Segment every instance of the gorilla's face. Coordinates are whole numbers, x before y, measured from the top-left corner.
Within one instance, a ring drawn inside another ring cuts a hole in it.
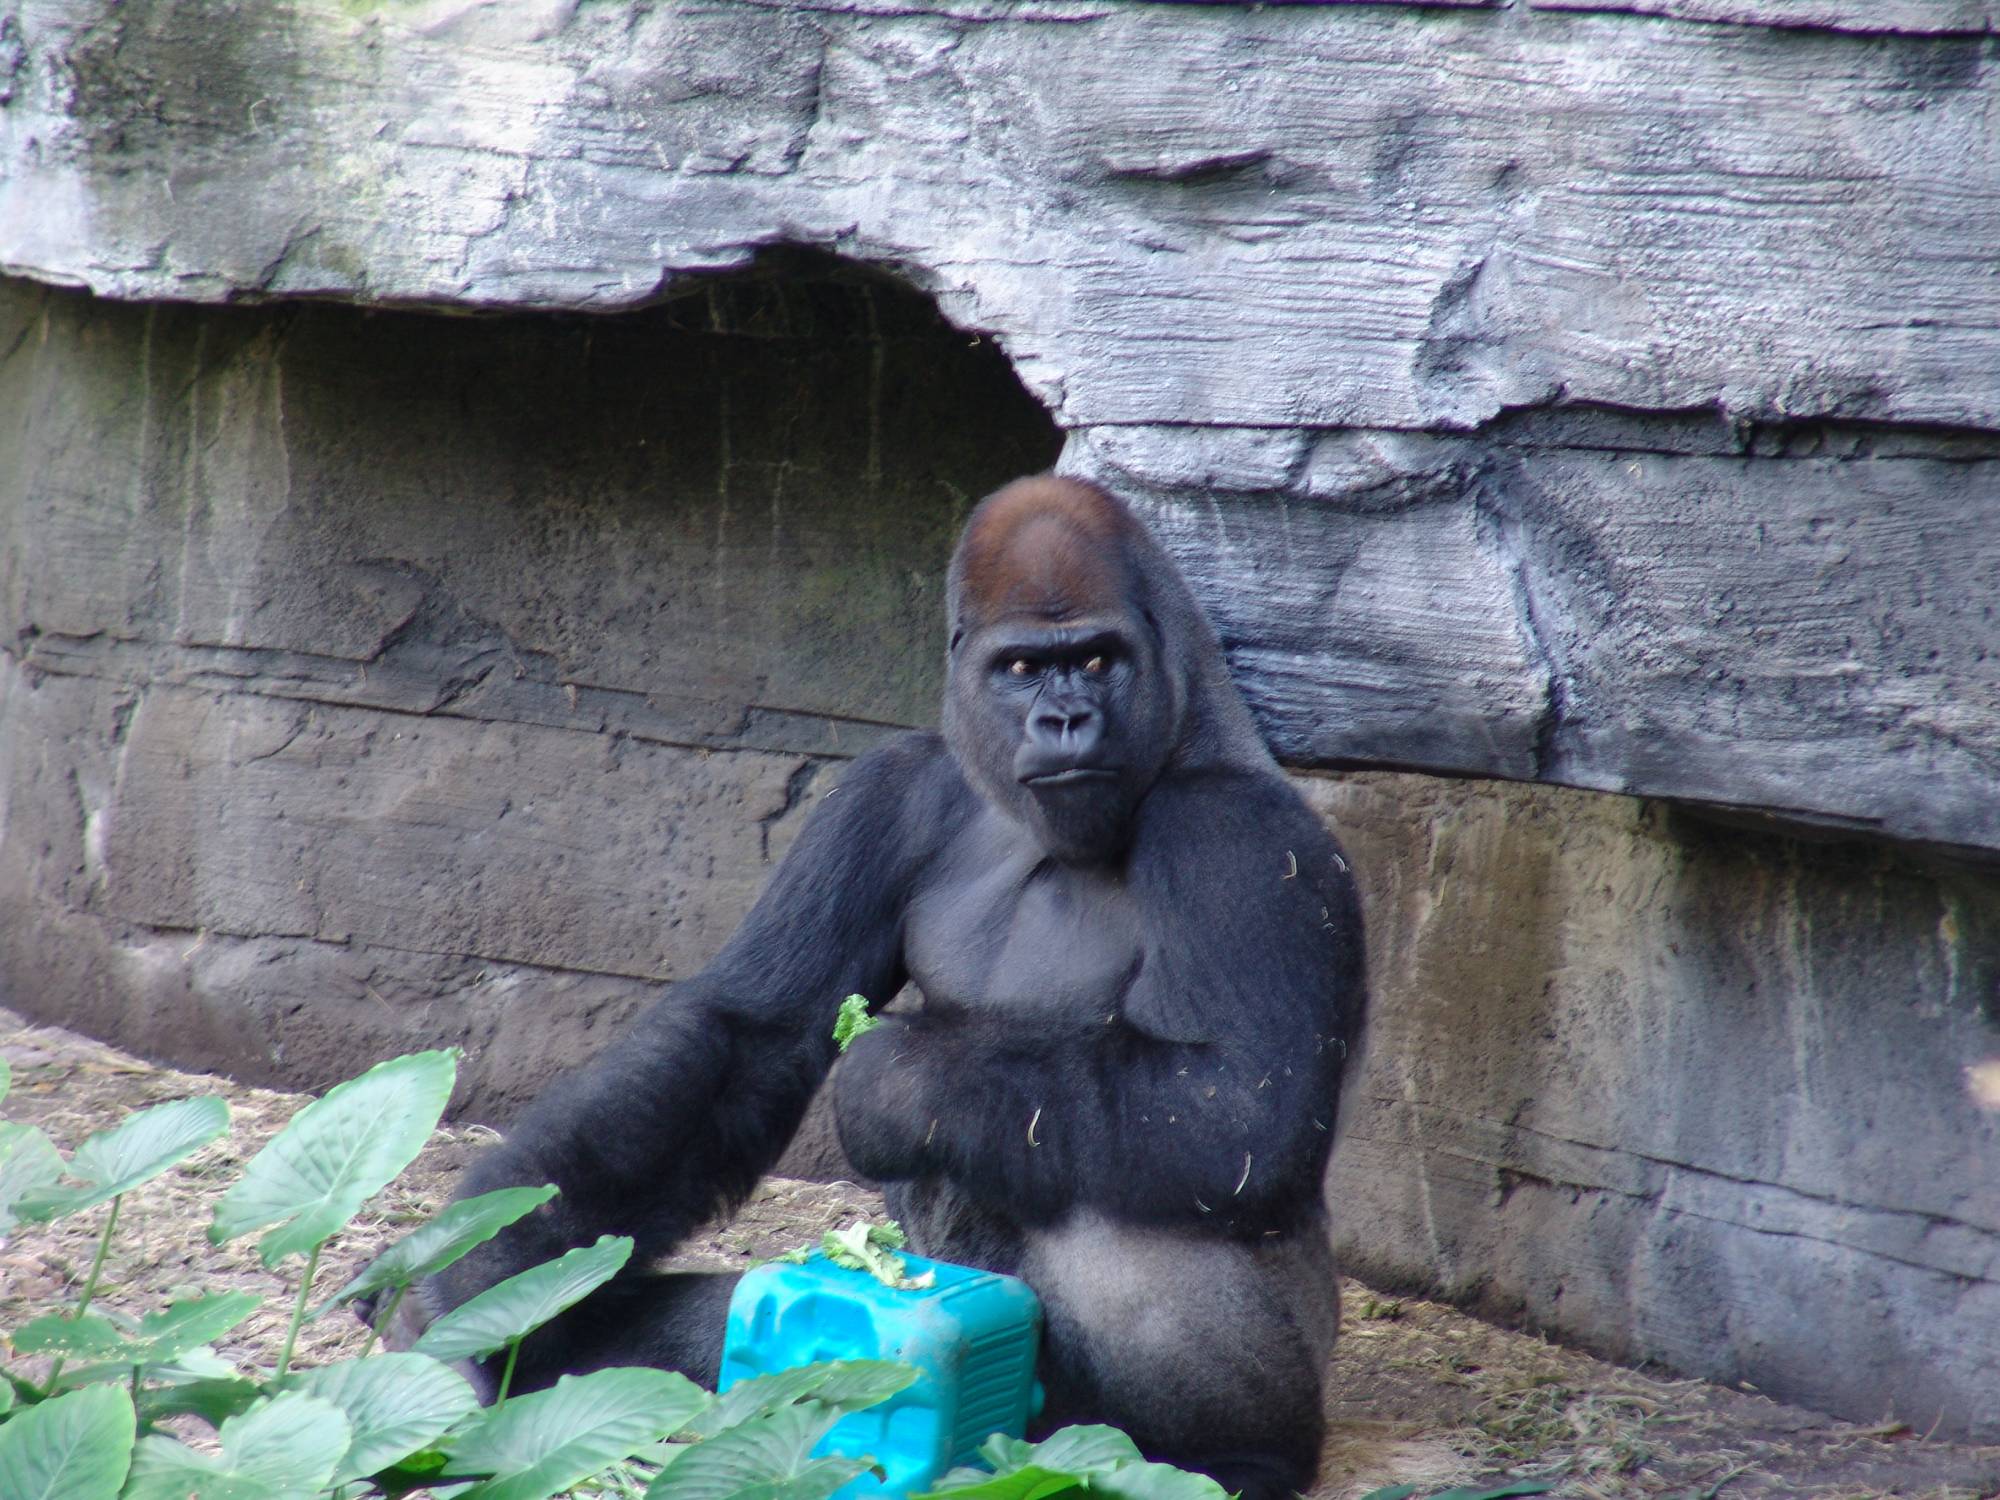
[[[951,691],[955,747],[989,796],[1032,829],[1048,851],[1067,861],[1096,861],[1118,855],[1129,837],[1133,812],[1162,769],[1172,748],[1172,696],[1165,688],[1158,642],[1148,620],[1120,610],[1051,621],[1019,615],[962,637],[953,653]]]

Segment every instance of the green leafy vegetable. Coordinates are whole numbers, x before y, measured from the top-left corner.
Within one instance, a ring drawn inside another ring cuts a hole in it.
[[[880,1019],[870,1014],[866,998],[859,994],[851,994],[841,1003],[832,1034],[840,1051],[844,1053],[854,1040],[881,1025]]]
[[[844,1268],[866,1272],[888,1287],[905,1290],[924,1290],[935,1284],[935,1272],[928,1270],[914,1277],[908,1275],[906,1261],[897,1253],[906,1245],[906,1239],[897,1222],[889,1221],[879,1225],[858,1222],[844,1229],[826,1231],[821,1242],[827,1259]]]

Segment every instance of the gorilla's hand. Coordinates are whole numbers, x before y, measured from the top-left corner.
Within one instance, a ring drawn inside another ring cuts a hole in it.
[[[916,1051],[912,1017],[883,1013],[877,1026],[855,1040],[833,1071],[834,1111],[842,1147],[858,1172],[878,1181],[903,1180],[923,1175],[932,1164],[928,1149],[937,1132],[937,1121],[926,1104],[929,1092]]]

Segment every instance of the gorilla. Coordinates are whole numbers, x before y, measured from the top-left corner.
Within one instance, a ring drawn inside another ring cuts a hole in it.
[[[890,1208],[922,1254],[1025,1277],[1044,1302],[1044,1425],[1100,1420],[1126,1429],[1148,1455],[1205,1472],[1255,1500],[1310,1486],[1323,1436],[1321,1376],[1339,1318],[1322,1191],[1344,1064],[1358,1040],[1365,1000],[1362,931],[1355,885],[1335,842],[1278,772],[1228,674],[1211,629],[1173,563],[1126,508],[1098,487],[1047,475],[1013,482],[974,510],[950,566],[948,676],[942,732],[906,733],[856,760],[818,806],[741,927],[703,972],[669,987],[619,1043],[546,1091],[465,1177],[460,1194],[553,1181],[561,1195],[422,1289],[430,1316],[531,1265],[611,1231],[635,1238],[634,1267],[521,1345],[517,1389],[609,1364],[659,1364],[713,1384],[732,1277],[644,1270],[700,1222],[739,1203],[782,1152],[828,1073],[839,1137],[855,1169],[884,1184]],[[837,1061],[831,1023],[850,992],[880,1005],[910,983],[922,1004],[888,1012]]]

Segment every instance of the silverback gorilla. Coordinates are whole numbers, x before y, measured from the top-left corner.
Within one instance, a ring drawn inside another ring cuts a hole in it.
[[[1045,1303],[1044,1425],[1101,1420],[1126,1429],[1148,1454],[1201,1470],[1254,1498],[1309,1486],[1322,1440],[1321,1375],[1339,1314],[1321,1193],[1343,1064],[1358,1037],[1364,1003],[1363,942],[1355,888],[1335,843],[1277,771],[1231,681],[1210,628],[1173,563],[1125,508],[1095,486],[1045,475],[1010,484],[977,507],[950,566],[948,680],[941,733],[907,733],[857,760],[817,808],[741,928],[705,971],[668,989],[619,1044],[546,1092],[465,1179],[462,1194],[554,1181],[561,1196],[425,1288],[433,1315],[513,1272],[610,1231],[635,1237],[637,1268],[746,1195],[783,1150],[829,1070],[840,1140],[857,1170],[885,1183],[890,1208],[923,1254],[1024,1276]],[[607,1364],[655,1363],[713,1382],[732,1277],[624,1274],[523,1344],[516,1379],[523,1388]],[[885,1002],[910,981],[922,1008],[888,1015],[836,1064],[831,1021],[849,992]]]

